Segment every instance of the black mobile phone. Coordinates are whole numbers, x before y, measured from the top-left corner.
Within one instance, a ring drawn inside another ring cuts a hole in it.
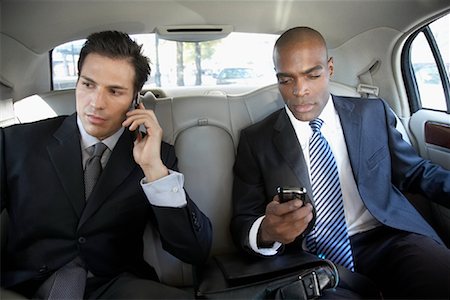
[[[132,108],[130,109],[136,109],[138,108],[140,103],[141,103],[141,98],[142,96],[138,93],[133,101]],[[134,141],[138,138],[139,132],[139,127],[132,131],[131,132],[133,140]]]
[[[297,198],[303,201],[304,205],[306,204],[306,189],[303,187],[279,187],[278,186],[277,191],[279,198],[280,203],[283,203],[294,199]]]
[[[133,108],[136,109],[138,108],[140,102],[140,98],[139,94],[138,94],[133,101]]]

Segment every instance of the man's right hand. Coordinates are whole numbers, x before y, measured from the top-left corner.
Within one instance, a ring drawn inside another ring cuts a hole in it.
[[[258,232],[258,246],[272,244],[276,241],[285,244],[291,243],[301,234],[305,231],[309,223],[313,218],[313,206],[308,202],[304,207],[302,201],[299,199],[295,199],[281,204],[279,201],[278,195],[275,195],[272,201],[266,206],[265,217],[262,222]]]

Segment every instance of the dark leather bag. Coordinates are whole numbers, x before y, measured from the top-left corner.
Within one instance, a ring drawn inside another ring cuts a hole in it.
[[[286,254],[274,257],[260,258],[249,257],[236,253],[213,257],[203,269],[198,273],[196,294],[197,298],[208,299],[314,299],[320,297],[325,289],[334,289],[339,281],[339,275],[336,266],[330,261],[324,260],[305,252],[293,254]]]

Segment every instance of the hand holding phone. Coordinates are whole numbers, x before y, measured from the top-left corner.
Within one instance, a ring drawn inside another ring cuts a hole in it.
[[[306,196],[306,188],[302,187],[277,187],[277,191],[280,203],[284,203],[291,200],[296,199],[300,199],[303,203],[302,207],[309,203],[312,205],[312,209],[313,219],[309,223],[306,229],[301,233],[300,237],[303,238],[309,234],[314,226],[316,219],[316,210],[314,205],[311,201],[309,197]]]
[[[126,119],[123,121],[122,126],[128,128],[128,130],[137,132],[137,138],[134,142],[133,149],[133,157],[136,163],[141,167],[148,182],[154,181],[168,175],[169,173],[167,168],[162,161],[161,154],[161,148],[163,132],[161,127],[153,110],[149,109],[146,109],[144,103],[139,103],[139,97],[130,105],[130,109],[126,114]],[[133,105],[139,105],[137,109],[133,109]]]

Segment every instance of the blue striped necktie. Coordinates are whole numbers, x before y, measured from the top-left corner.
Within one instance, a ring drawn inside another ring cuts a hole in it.
[[[310,121],[310,125],[313,131],[310,141],[310,157],[311,179],[314,203],[316,207],[317,216],[315,226],[312,232],[306,237],[306,244],[309,249],[320,257],[328,259],[353,271],[354,269],[352,253],[346,225],[343,205],[343,201],[336,162],[334,156],[328,143],[321,133],[320,129],[324,121],[318,118]]]

